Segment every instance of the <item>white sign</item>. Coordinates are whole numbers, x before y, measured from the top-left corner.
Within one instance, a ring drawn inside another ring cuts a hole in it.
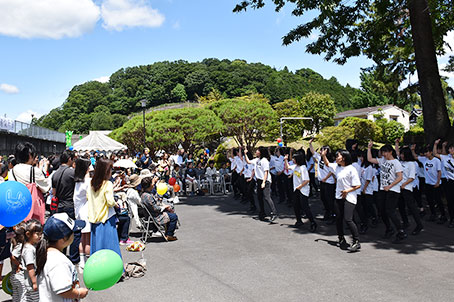
[[[10,119],[2,117],[0,117],[0,129],[2,130],[6,130],[12,132],[14,132],[14,121]]]

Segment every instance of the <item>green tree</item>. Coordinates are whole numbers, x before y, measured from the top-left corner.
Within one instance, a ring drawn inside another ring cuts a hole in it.
[[[232,136],[239,145],[244,146],[251,152],[256,146],[259,141],[267,138],[270,139],[270,135],[278,126],[276,113],[266,99],[259,95],[252,95],[247,97],[232,99],[227,99],[212,103],[210,107],[222,121],[226,129],[221,136]]]
[[[278,119],[285,117],[302,117],[304,114],[301,108],[300,102],[295,99],[290,99],[274,104],[273,106],[276,112]],[[302,137],[302,132],[305,128],[305,123],[301,120],[286,120],[283,124],[283,139],[285,143],[290,143],[296,141]],[[278,137],[280,135],[278,131],[276,131],[275,137]]]
[[[178,102],[183,102],[187,100],[187,95],[185,90],[185,86],[182,84],[178,83],[175,87],[171,92],[171,95],[174,100]]]
[[[379,129],[373,121],[366,119],[354,117],[346,117],[339,125],[339,127],[344,127],[350,129],[353,134],[352,138],[357,139],[359,143],[366,146],[369,140],[376,140],[376,136]]]
[[[90,129],[93,130],[111,130],[113,127],[113,120],[109,110],[107,106],[101,105],[94,109],[94,111],[91,115],[92,122],[91,125]]]
[[[311,121],[304,121],[305,126],[306,125],[305,129],[309,130],[313,130],[317,133],[324,127],[333,125],[333,118],[336,113],[336,109],[333,100],[330,95],[323,95],[313,92],[309,92],[300,99],[300,103],[301,109],[303,116],[307,117],[311,117],[314,119]]]
[[[350,58],[355,56],[364,55],[371,59],[380,68],[385,67],[399,79],[403,80],[408,74],[412,74],[417,70],[419,81],[419,87],[425,118],[425,133],[427,141],[431,141],[440,136],[444,138],[454,138],[454,129],[449,120],[439,73],[436,55],[445,53],[445,47],[444,38],[448,32],[454,29],[454,7],[451,0],[430,1],[425,0],[390,1],[386,0],[359,0],[352,2],[335,1],[277,0],[273,2],[278,12],[288,3],[295,6],[291,13],[295,16],[302,16],[309,12],[317,11],[313,18],[291,30],[283,39],[283,44],[287,45],[308,37],[316,30],[319,34],[318,40],[306,46],[307,52],[314,54],[325,54],[325,59],[343,64]],[[234,12],[245,10],[249,7],[256,8],[262,8],[265,4],[266,0],[244,0],[234,8]]]
[[[349,127],[339,126],[330,126],[322,129],[322,130],[316,137],[318,142],[323,146],[327,145],[333,150],[345,149],[345,144],[346,140],[354,138],[354,129]]]

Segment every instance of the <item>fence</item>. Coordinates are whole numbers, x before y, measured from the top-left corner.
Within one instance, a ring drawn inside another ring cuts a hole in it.
[[[15,133],[22,136],[26,136],[39,139],[51,141],[56,142],[65,143],[66,137],[64,133],[59,132],[52,130],[29,124],[18,121],[13,121],[13,124],[5,130]]]

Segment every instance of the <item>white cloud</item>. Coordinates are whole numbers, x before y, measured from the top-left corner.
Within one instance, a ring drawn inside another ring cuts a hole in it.
[[[0,0],[0,34],[24,38],[44,38],[59,39],[65,37],[76,37],[92,30],[99,19],[100,13],[99,7],[91,0]]]
[[[101,77],[93,79],[93,81],[97,81],[102,83],[106,83],[110,80],[110,76],[101,76]]]
[[[165,19],[165,17],[156,9],[151,8],[144,0],[104,0],[101,6],[101,13],[103,20],[103,27],[107,29],[120,31],[128,27],[158,27],[162,25]]]
[[[9,94],[15,94],[19,93],[19,89],[16,86],[4,83],[0,84],[0,91],[2,91]]]
[[[32,114],[34,118],[38,118],[42,116],[42,114],[35,112],[31,110],[27,110],[27,111],[20,113],[16,118],[17,121],[20,121],[26,123],[30,123],[32,119]]]

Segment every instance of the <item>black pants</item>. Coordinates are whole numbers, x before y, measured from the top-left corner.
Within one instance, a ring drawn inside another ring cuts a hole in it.
[[[126,214],[127,215],[117,215],[118,220],[119,220],[117,228],[118,236],[120,241],[124,241],[128,240],[129,236],[130,217]]]
[[[361,225],[368,225],[368,217],[366,213],[365,206],[365,194],[362,194],[357,196],[357,203],[355,209],[360,219]]]
[[[285,183],[287,200],[287,204],[292,205],[293,205],[293,176],[290,176],[290,177],[286,175],[285,178]]]
[[[312,195],[314,190],[314,193],[317,193],[318,189],[318,186],[316,181],[315,172],[311,172],[309,173],[310,183],[310,194]]]
[[[279,203],[283,203],[285,201],[286,191],[285,181],[286,175],[283,173],[279,174],[281,175],[276,175],[275,180],[276,178],[276,182],[279,198]]]
[[[241,196],[242,194],[242,199],[245,200],[246,184],[246,180],[244,176],[245,175],[239,175],[238,178],[238,185],[240,192]]]
[[[266,180],[265,187],[266,188],[261,188],[263,180],[257,179],[257,196],[260,210],[259,213],[259,217],[264,217],[266,216],[265,212],[264,203],[265,200],[267,202],[271,210],[271,215],[276,214],[277,214],[277,212],[273,201],[271,197],[271,184],[267,181]]]
[[[420,202],[419,204],[418,202],[418,206],[421,208],[423,208],[422,196],[423,194],[426,195],[425,186],[426,188],[425,179],[424,177],[418,177],[419,179],[419,191],[420,197],[415,199],[418,201],[419,198]]]
[[[432,215],[436,215],[436,207],[435,207],[437,204],[441,216],[445,216],[445,212],[444,205],[441,199],[441,196],[440,187],[437,188],[433,185],[426,184],[425,186],[425,190],[427,199],[430,209]]]
[[[385,225],[387,230],[391,230],[392,228],[390,223],[390,219],[398,231],[402,229],[402,226],[400,220],[397,216],[396,209],[398,205],[399,193],[391,191],[387,191],[381,190],[380,189],[378,199],[379,197],[379,210],[383,221]]]
[[[359,240],[359,233],[356,225],[353,220],[353,216],[355,205],[349,202],[344,199],[336,199],[334,207],[336,214],[336,223],[337,233],[339,238],[344,238],[344,219],[352,235],[354,241]]]
[[[326,219],[333,216],[334,212],[335,187],[337,185],[333,184],[329,184],[324,182],[320,182],[320,198],[323,204],[325,213],[324,214],[324,218]]]
[[[401,193],[401,198],[404,202],[404,206],[403,213],[401,209],[401,211],[402,220],[407,224],[409,223],[408,218],[407,214],[406,216],[405,205],[409,209],[417,226],[422,228],[422,223],[418,208],[416,202],[414,198],[413,192],[405,189],[403,189]]]
[[[69,248],[69,255],[68,257],[73,264],[76,264],[80,262],[79,246],[81,239],[81,232],[74,232],[74,239],[72,243]],[[66,207],[60,207],[57,209],[57,213],[67,213],[69,217],[75,220],[75,215],[74,208]],[[67,255],[66,254],[66,247],[63,251],[63,254]]]
[[[367,217],[374,219],[378,218],[377,217],[377,213],[376,210],[374,206],[376,202],[375,199],[376,196],[375,195],[365,194],[364,196],[363,203],[365,212]]]
[[[413,187],[413,195],[416,203],[419,208],[421,208],[423,207],[422,198],[422,190],[421,190],[417,187]],[[421,185],[420,186],[421,188]]]
[[[254,189],[256,184],[256,182],[253,178],[252,180],[248,182],[246,180],[245,194],[245,198],[250,202],[251,206],[251,207],[255,207]]]
[[[448,208],[449,216],[452,223],[454,220],[454,180],[447,180],[446,185],[446,196]]]
[[[238,182],[239,176],[239,175],[234,169],[232,172],[232,177],[231,181],[233,189],[234,195],[234,196],[238,196],[240,195],[239,180]]]
[[[293,197],[294,205],[294,210],[297,222],[301,222],[302,221],[301,216],[301,210],[302,208],[307,217],[311,222],[315,222],[314,217],[309,206],[308,199],[308,197],[302,194],[300,190],[295,190],[293,194],[294,194],[294,199]]]
[[[277,175],[271,173],[271,180],[272,178],[271,185],[271,194],[275,196],[279,195],[277,193],[278,188],[277,187]]]

